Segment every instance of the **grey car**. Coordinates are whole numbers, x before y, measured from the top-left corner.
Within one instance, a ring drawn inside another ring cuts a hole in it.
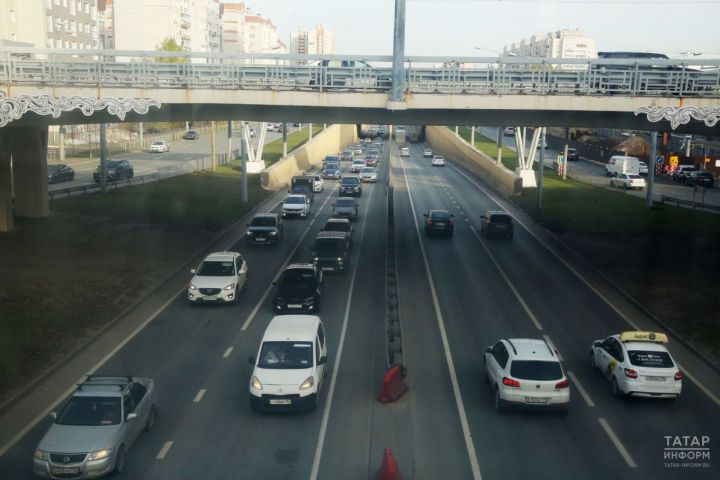
[[[153,428],[157,419],[154,380],[127,376],[89,376],[78,387],[59,413],[53,413],[54,422],[41,440],[34,454],[33,469],[35,474],[44,478],[75,478],[82,479],[99,477],[113,472],[118,473],[122,471],[125,463],[125,453],[143,430],[147,431]]]
[[[356,221],[358,217],[358,205],[353,197],[339,197],[333,205],[333,216],[341,218],[347,218],[351,221]]]

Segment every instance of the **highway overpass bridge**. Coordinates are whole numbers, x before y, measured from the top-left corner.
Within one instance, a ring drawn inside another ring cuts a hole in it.
[[[392,100],[392,56],[261,56],[175,52],[102,51],[0,48],[0,232],[12,224],[13,206],[10,193],[14,184],[15,199],[14,212],[17,216],[38,217],[48,214],[46,183],[47,126],[62,124],[207,120],[261,120],[330,123],[375,123],[380,124],[572,126],[621,128],[654,131],[674,130],[682,132],[710,135],[720,134],[720,60],[701,62],[716,68],[700,72],[697,62],[664,60],[596,60],[523,58],[431,57],[403,57],[401,100]],[[11,180],[10,159],[14,159]]]

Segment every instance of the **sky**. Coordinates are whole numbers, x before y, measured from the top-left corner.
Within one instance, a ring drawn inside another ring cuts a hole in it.
[[[720,58],[720,0],[433,0],[406,0],[406,55],[469,56],[493,56],[505,46],[532,35],[565,29],[582,29],[587,36],[596,38],[598,50],[654,51],[672,56],[688,51],[717,54],[715,58]],[[280,39],[287,43],[292,30],[321,23],[336,31],[336,54],[392,55],[394,0],[243,0],[254,12],[272,20],[277,27]]]

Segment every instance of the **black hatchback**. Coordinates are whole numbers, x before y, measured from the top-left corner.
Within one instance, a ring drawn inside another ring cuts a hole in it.
[[[349,252],[350,244],[348,238],[344,232],[320,231],[312,248],[313,263],[323,272],[338,272],[345,273],[349,270],[350,264]]]
[[[257,244],[276,244],[282,238],[284,229],[282,219],[278,214],[272,213],[260,213],[255,215],[251,222],[247,225],[248,229],[246,235],[246,241],[248,245]]]
[[[74,179],[75,171],[70,166],[63,164],[49,164],[47,167],[47,174],[48,184],[60,182],[65,181],[71,181]]]
[[[425,231],[428,236],[435,234],[440,234],[448,236],[452,236],[454,232],[454,215],[445,210],[430,210],[429,212],[424,214],[425,220]]]
[[[134,175],[134,169],[128,160],[111,160],[107,162],[106,170],[107,172],[107,181],[114,181],[132,178]],[[99,165],[93,173],[94,182],[99,183],[101,178],[101,168]]]
[[[341,179],[339,187],[339,196],[362,196],[362,185],[359,178],[355,176],[351,176],[349,177],[345,177]]]
[[[314,264],[292,264],[287,267],[278,281],[272,283],[278,288],[273,298],[273,312],[278,313],[319,313],[322,294],[321,286],[323,282],[322,273]]]
[[[501,211],[488,211],[481,218],[481,233],[489,237],[494,236],[503,237],[507,239],[512,239],[514,228],[511,216],[507,212]]]

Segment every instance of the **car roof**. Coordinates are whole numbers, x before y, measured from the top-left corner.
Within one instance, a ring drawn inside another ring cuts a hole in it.
[[[343,232],[329,231],[320,231],[317,236],[316,239],[337,239],[346,240],[347,238],[345,233]]]
[[[295,263],[287,266],[285,270],[296,269],[306,269],[310,268],[311,269],[316,270],[316,268],[314,264],[310,263]]]
[[[305,341],[314,342],[317,330],[321,322],[319,316],[309,315],[280,315],[274,317],[266,329],[262,341]]]
[[[637,342],[631,341],[629,342],[621,342],[625,347],[628,351],[641,350],[646,351],[665,352],[669,353],[667,349],[664,345],[656,343],[650,342]]]
[[[490,210],[486,212],[486,216],[499,215],[501,215],[510,216],[510,214],[508,212],[500,210]]]
[[[239,253],[226,251],[222,251],[220,252],[214,252],[209,254],[205,257],[204,261],[223,261],[234,260],[236,256],[239,256]]]
[[[441,213],[450,214],[450,212],[446,210],[440,209],[431,209],[430,211],[429,209],[429,214],[437,213]]]
[[[523,360],[559,361],[558,360],[557,356],[550,346],[545,340],[524,338],[514,338],[512,339],[504,339],[506,343],[508,343],[515,359]]]
[[[78,384],[77,388],[73,395],[74,396],[92,397],[101,394],[105,396],[120,397],[131,383],[138,381],[149,381],[146,379],[140,379],[127,375],[98,376],[94,375],[89,375],[82,383]]]
[[[297,194],[291,194],[287,195],[286,199],[296,197],[301,197],[305,198],[306,196],[303,194],[299,194],[295,193]]]
[[[337,223],[350,224],[350,220],[345,218],[331,218],[327,220],[326,224],[329,223]],[[352,198],[350,197],[345,197],[348,198]],[[344,197],[339,197],[342,198]]]

